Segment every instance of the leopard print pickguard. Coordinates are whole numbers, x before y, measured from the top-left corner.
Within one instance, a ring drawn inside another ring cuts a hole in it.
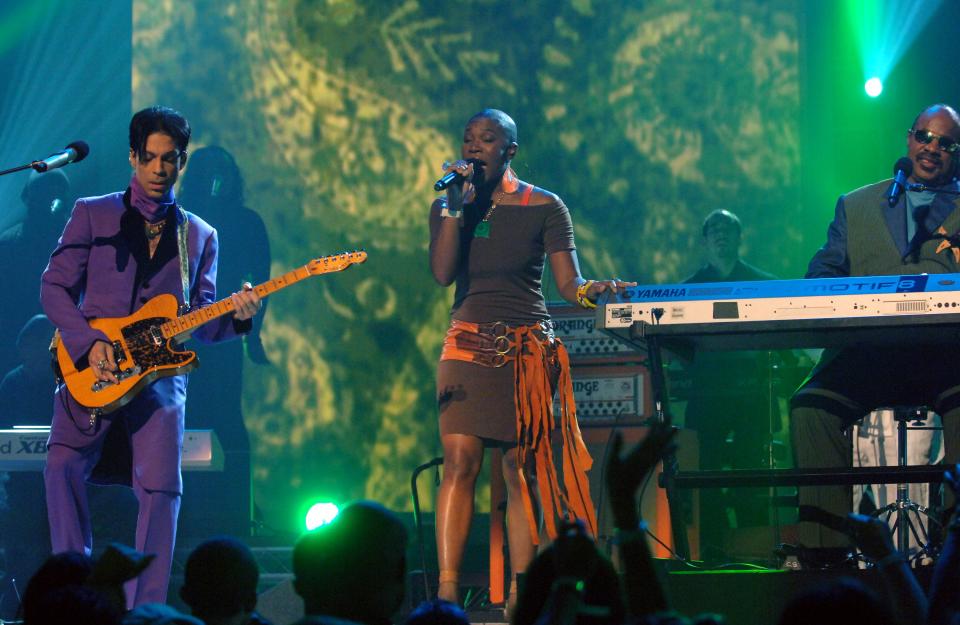
[[[139,365],[144,372],[154,367],[165,368],[182,365],[191,359],[193,352],[172,350],[167,345],[167,340],[162,337],[158,326],[170,320],[163,317],[141,319],[122,328],[123,338],[134,365]]]

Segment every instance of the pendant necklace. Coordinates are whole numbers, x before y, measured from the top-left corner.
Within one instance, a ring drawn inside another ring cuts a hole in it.
[[[482,220],[477,224],[474,230],[474,238],[489,238],[491,229],[489,221],[493,214],[499,201],[502,201],[503,197],[503,191],[498,191],[499,200],[495,198]]]
[[[166,224],[165,220],[154,224],[147,222],[144,223],[144,229],[146,237],[150,240],[157,238],[162,232]]]

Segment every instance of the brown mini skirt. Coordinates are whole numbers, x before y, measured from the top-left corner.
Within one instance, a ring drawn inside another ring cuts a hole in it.
[[[539,533],[532,500],[538,495],[544,511],[544,526],[550,539],[556,537],[558,519],[583,519],[592,535],[596,533],[595,511],[590,496],[586,473],[592,462],[577,425],[568,355],[562,343],[554,337],[551,324],[547,322],[513,327],[503,322],[477,323],[453,320],[445,338],[438,371],[438,403],[440,410],[441,434],[456,433],[470,434],[491,441],[516,443],[518,468],[532,537]],[[558,464],[554,458],[551,440],[557,430],[562,441],[562,474],[558,474]],[[527,487],[531,472],[535,472],[538,493]],[[555,415],[553,397],[559,389],[559,415]]]

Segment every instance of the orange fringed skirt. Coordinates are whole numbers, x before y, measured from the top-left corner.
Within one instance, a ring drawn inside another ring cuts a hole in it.
[[[453,319],[444,341],[441,361],[462,361],[485,367],[497,368],[513,364],[513,400],[516,416],[517,464],[523,489],[523,501],[534,542],[538,542],[539,530],[534,510],[532,489],[528,487],[527,466],[535,466],[540,500],[544,511],[545,528],[550,539],[555,539],[558,533],[557,520],[577,518],[583,521],[591,535],[596,535],[596,518],[586,474],[593,463],[581,435],[577,421],[568,354],[562,342],[555,338],[548,322],[525,326],[510,326],[502,322],[478,324]],[[559,477],[551,443],[551,435],[558,427],[562,442],[562,484]],[[560,401],[559,423],[555,414],[550,369],[559,366],[557,385]]]

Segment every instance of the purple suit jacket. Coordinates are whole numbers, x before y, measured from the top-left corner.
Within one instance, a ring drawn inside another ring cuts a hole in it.
[[[83,358],[96,340],[107,340],[104,334],[89,327],[88,320],[105,317],[124,317],[133,313],[151,298],[164,293],[174,294],[182,305],[183,296],[175,229],[166,229],[153,264],[142,257],[138,260],[136,241],[139,234],[126,224],[124,215],[134,229],[142,224],[139,214],[123,205],[123,194],[119,192],[105,196],[79,199],[42,277],[41,304],[49,319],[61,331],[61,339],[75,362]],[[189,220],[188,239],[191,309],[215,302],[218,241],[215,229],[193,213],[186,213]],[[224,316],[197,329],[193,336],[204,343],[236,337],[231,316]]]
[[[134,209],[127,208],[120,192],[104,196],[79,199],[41,278],[41,302],[44,312],[60,331],[63,344],[74,361],[82,361],[96,340],[108,340],[102,332],[89,328],[88,319],[129,316],[157,294],[173,294],[182,305],[183,295],[176,228],[165,228],[153,259],[148,256],[141,215]],[[160,436],[170,444],[156,446],[177,451],[151,454],[150,450],[134,460],[133,473],[148,487],[179,491],[179,444],[182,440],[184,407],[186,396],[186,375],[158,379],[141,391],[132,403],[106,416],[109,421],[125,415],[128,429],[135,431],[151,421],[151,436]],[[218,240],[215,228],[188,211],[189,300],[192,308],[205,306],[215,301]],[[49,443],[82,449],[99,443],[89,430],[88,413],[75,403],[64,386],[58,388]],[[204,343],[236,338],[238,333],[231,314],[198,327],[193,336]],[[114,467],[94,474],[96,481],[131,481],[123,458],[118,465],[107,457],[115,454],[110,434],[103,459]]]

